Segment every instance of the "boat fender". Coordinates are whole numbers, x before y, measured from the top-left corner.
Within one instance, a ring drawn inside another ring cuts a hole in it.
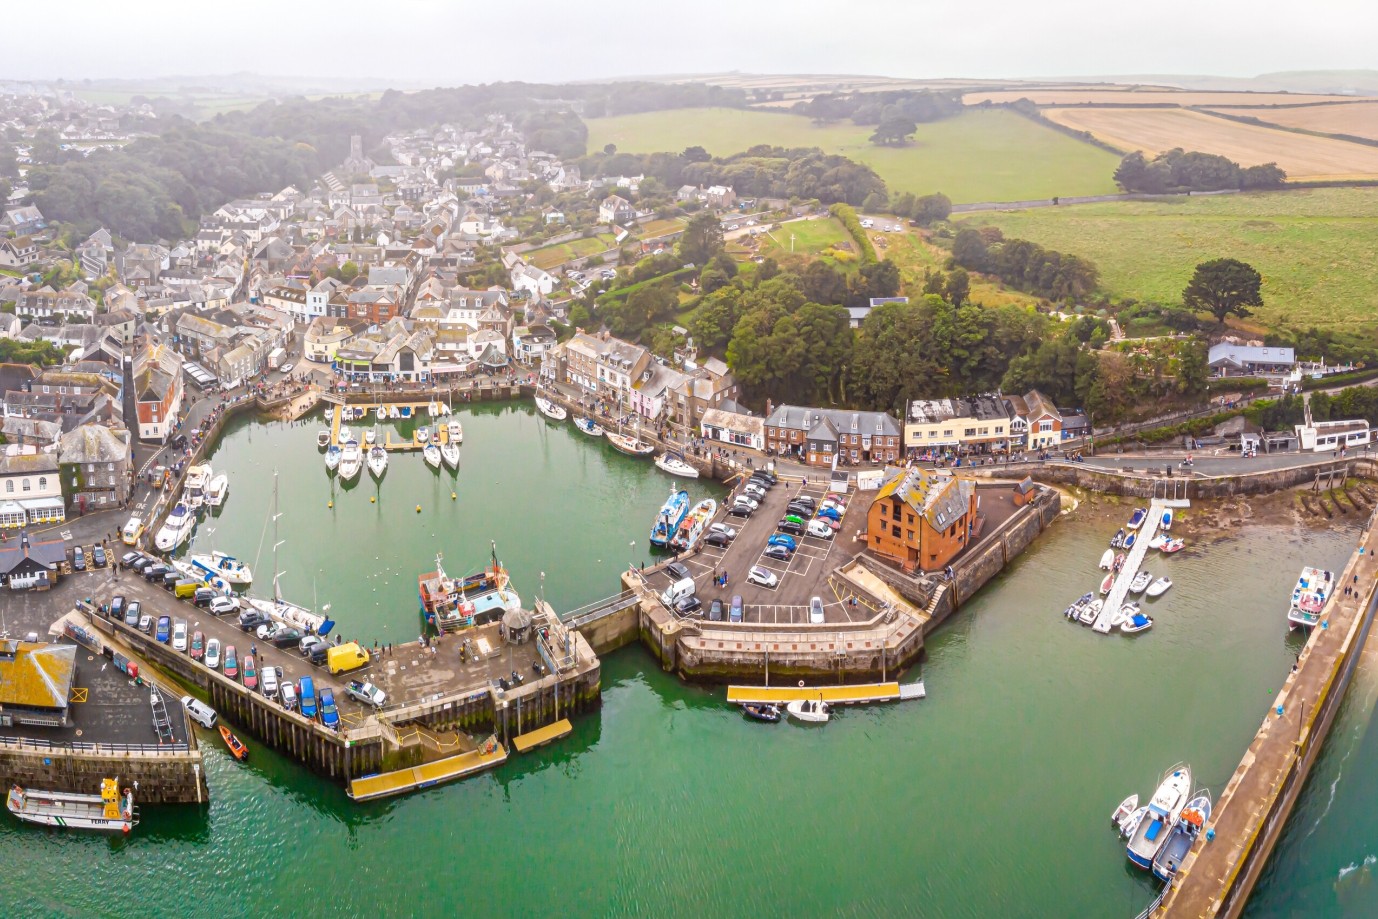
[[[416,513],[420,513],[422,509],[420,504],[416,505]]]
[[[372,504],[373,503],[376,503],[376,496],[371,496],[370,500]]]
[[[800,680],[798,683],[798,687],[802,689],[805,685],[804,681]]]
[[[334,509],[333,508],[333,500],[328,502],[328,508]]]
[[[454,491],[451,494],[452,501],[453,500],[457,499],[457,495]]]

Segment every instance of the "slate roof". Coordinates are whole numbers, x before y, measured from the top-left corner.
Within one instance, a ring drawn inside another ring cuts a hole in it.
[[[37,708],[66,709],[75,673],[77,646],[69,644],[50,644],[3,640],[0,644],[0,704]]]
[[[968,512],[975,485],[970,480],[947,476],[940,476],[931,470],[915,467],[898,473],[879,490],[876,500],[894,497],[900,500],[926,519],[935,530],[944,531]]]
[[[77,428],[62,437],[59,446],[59,455],[63,463],[85,464],[90,463],[111,463],[123,461],[128,455],[128,446],[103,425],[87,424]]]

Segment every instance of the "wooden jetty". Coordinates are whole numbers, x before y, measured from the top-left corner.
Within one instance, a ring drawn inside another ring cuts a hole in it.
[[[562,738],[571,733],[572,725],[568,719],[562,719],[537,730],[516,736],[512,740],[512,744],[515,750],[520,753],[525,753]]]
[[[922,683],[910,684],[902,689],[898,682],[829,686],[797,687],[774,687],[733,685],[728,688],[727,699],[729,703],[786,704],[792,701],[807,700],[821,700],[833,705],[867,704],[873,702],[898,701],[902,699],[923,697]],[[919,687],[916,691],[909,686]]]
[[[508,759],[508,753],[501,744],[494,741],[487,752],[481,749],[456,755],[418,766],[357,778],[350,781],[346,794],[354,801],[364,801],[404,794],[470,776],[502,764]]]

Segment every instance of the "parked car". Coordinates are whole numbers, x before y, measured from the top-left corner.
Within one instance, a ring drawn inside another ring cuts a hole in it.
[[[158,642],[166,643],[170,640],[171,634],[171,620],[169,616],[164,615],[159,617],[157,621],[155,638]]]
[[[774,588],[779,584],[779,580],[775,573],[761,566],[753,566],[749,571],[747,577],[748,581],[763,587]]]
[[[190,644],[189,653],[192,660],[200,661],[204,658],[205,650],[205,637],[202,631],[197,630],[193,633]]]
[[[247,689],[252,690],[256,689],[258,685],[257,663],[252,655],[246,655],[243,662],[242,680],[243,684]]]
[[[230,645],[225,648],[223,665],[222,669],[225,676],[232,678],[237,678],[239,673],[239,665],[236,646]]]
[[[730,544],[730,539],[723,532],[709,532],[704,539],[705,545],[720,548],[727,548]]]
[[[833,539],[834,532],[827,522],[818,518],[809,522],[806,529],[807,535],[818,538],[825,539]]]
[[[296,710],[298,702],[296,688],[290,680],[285,680],[281,682],[279,691],[281,703],[284,709],[291,711]]]
[[[744,617],[744,607],[742,598],[739,594],[732,597],[729,615],[729,621],[739,623],[743,621]]]
[[[734,500],[734,505],[745,505],[750,507],[753,511],[759,508],[759,501],[746,494],[738,494]]]
[[[748,483],[755,483],[768,490],[776,485],[777,481],[774,477],[762,471],[758,471],[750,475]]]
[[[710,604],[708,615],[707,617],[709,621],[722,621],[724,617],[724,606],[723,601],[719,598],[714,598]]]
[[[101,546],[97,545],[92,548],[92,562],[94,567],[103,568],[107,565],[107,559],[105,551]]]
[[[211,600],[208,608],[210,613],[218,616],[232,613],[239,609],[239,603],[236,598],[221,596]]]
[[[804,525],[795,522],[787,519],[782,519],[777,525],[777,529],[783,534],[789,534],[793,536],[799,536],[803,534],[805,529]],[[792,544],[791,548],[797,547]],[[769,544],[776,544],[772,542]]]
[[[141,614],[139,618],[137,626],[138,630],[147,633],[152,633],[154,628],[155,620],[153,616],[148,614]]]
[[[689,596],[682,598],[676,603],[676,610],[679,615],[685,616],[692,615],[702,610],[702,604],[699,598],[693,594]]]
[[[721,533],[730,541],[735,539],[737,535],[737,530],[725,523],[720,522],[710,524],[709,533]]]
[[[789,561],[793,554],[793,550],[784,545],[769,545],[763,552],[764,557],[782,561]]]
[[[265,666],[261,668],[259,676],[260,680],[260,690],[265,697],[271,699],[277,695],[279,690],[279,669],[272,666]]]
[[[672,582],[677,582],[687,579],[692,579],[692,576],[688,568],[682,563],[672,561],[666,565],[664,571],[670,577]]]
[[[262,625],[271,621],[267,615],[255,609],[251,609],[241,612],[238,618],[239,628],[246,632],[253,631]]]
[[[160,563],[155,563],[144,568],[141,573],[146,580],[152,583],[161,582],[163,576],[167,574],[170,569],[167,566]]]
[[[795,502],[790,502],[786,508],[787,514],[799,517],[801,521],[805,518],[812,517],[815,511],[813,507]]]
[[[794,497],[790,502],[808,507],[812,510],[817,510],[818,503],[813,497],[801,494]]]
[[[333,690],[328,687],[322,687],[319,692],[319,717],[323,726],[333,729],[338,729],[340,721],[338,711],[333,696]]]
[[[75,546],[73,553],[72,567],[74,571],[83,571],[87,568],[85,553],[81,546]]]
[[[773,484],[778,483],[778,476],[772,471],[768,469],[758,469],[752,473],[752,477],[758,477],[766,479]]]
[[[291,373],[295,366],[295,364],[290,362],[280,367],[280,372],[283,374],[287,374]]]
[[[133,600],[128,603],[125,614],[125,624],[136,628],[141,618],[141,605],[139,601]]]
[[[834,507],[823,507],[818,510],[816,516],[819,518],[831,519],[837,521],[841,521],[842,513]]]
[[[294,628],[285,628],[280,630],[268,639],[271,643],[280,648],[288,648],[299,645],[300,641],[304,636],[302,630]]]
[[[350,680],[345,687],[345,692],[351,697],[364,704],[377,708],[382,708],[386,701],[386,693],[369,682]]]
[[[198,587],[195,591],[193,597],[194,604],[199,607],[208,607],[212,601],[221,596],[216,590],[208,587]]]
[[[729,516],[748,518],[753,514],[753,508],[747,504],[734,504],[729,508],[727,512]]]
[[[122,619],[124,615],[126,606],[126,598],[122,595],[116,595],[112,598],[108,610],[109,619],[116,620]]]
[[[212,669],[218,669],[221,662],[221,645],[218,639],[212,638],[207,643],[204,658],[204,662],[206,666]]]
[[[814,519],[811,523],[815,522],[820,523],[832,530],[834,533],[842,527],[841,520],[826,516],[821,516]]]
[[[798,546],[797,540],[793,536],[782,533],[775,533],[768,540],[767,545],[782,545],[796,551]]]
[[[305,655],[308,662],[315,666],[322,666],[327,662],[332,645],[326,642],[312,646],[310,650]]]
[[[298,651],[304,657],[309,658],[313,650],[318,647],[328,647],[328,642],[323,638],[317,635],[309,634],[301,638],[298,644]]]
[[[821,624],[825,622],[824,608],[822,598],[815,596],[809,600],[809,622],[813,624]]]
[[[143,557],[140,552],[134,551],[124,553],[120,560],[121,565],[125,567],[130,567],[138,560]]]
[[[742,494],[746,495],[759,502],[765,498],[766,493],[766,489],[753,483],[749,483],[742,489]]]
[[[298,687],[301,713],[307,718],[315,718],[318,712],[317,699],[313,679],[309,676],[303,676],[299,682]]]
[[[137,573],[142,574],[144,570],[154,564],[154,560],[140,553],[130,553],[124,557],[128,559],[130,555],[134,555],[133,559],[125,563],[129,568]]]

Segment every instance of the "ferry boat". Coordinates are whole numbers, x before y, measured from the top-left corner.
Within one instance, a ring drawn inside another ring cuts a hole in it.
[[[510,585],[508,573],[498,560],[494,547],[491,563],[478,573],[459,578],[449,576],[443,566],[443,555],[436,553],[436,571],[421,574],[418,578],[418,594],[422,613],[442,632],[493,621],[501,618],[506,612],[522,608],[520,596]]]
[[[1303,568],[1292,593],[1291,601],[1287,617],[1290,629],[1313,627],[1318,623],[1325,606],[1333,590],[1334,578],[1331,572],[1308,566]]]
[[[330,433],[328,429],[323,429],[318,432],[316,440],[319,449],[325,449],[330,443]]]
[[[232,585],[249,585],[252,581],[252,572],[249,566],[226,552],[215,550],[204,554],[193,554],[188,557],[188,563],[200,573],[201,579],[205,580],[205,575],[212,575]]]
[[[448,442],[457,445],[462,444],[463,438],[463,430],[461,422],[452,420],[447,423]]]
[[[706,532],[718,507],[717,502],[710,498],[697,503],[683,520],[671,539],[670,547],[682,552],[692,551]]]
[[[575,426],[582,432],[592,437],[600,437],[604,435],[604,429],[591,418],[581,416],[575,420]]]
[[[650,535],[650,542],[655,546],[667,547],[689,511],[689,497],[686,490],[673,491],[657,514]]]
[[[655,451],[655,446],[635,438],[613,432],[607,432],[605,436],[610,443],[619,451],[632,456],[643,457],[652,455]]]
[[[1209,819],[1212,807],[1209,790],[1199,789],[1182,811],[1180,817],[1152,862],[1152,871],[1157,878],[1166,882],[1171,881]]]
[[[205,505],[207,488],[213,474],[212,468],[209,463],[194,465],[188,468],[184,482],[182,499],[191,509],[197,509]]]
[[[138,824],[138,812],[134,805],[132,791],[128,788],[120,791],[117,778],[106,778],[101,781],[101,794],[85,794],[39,790],[13,785],[6,800],[9,811],[22,821],[43,825],[65,828],[127,833]]]
[[[699,474],[696,468],[685,462],[680,458],[669,453],[664,453],[657,457],[654,462],[657,468],[672,475],[689,478],[698,478]]]
[[[452,470],[457,470],[460,462],[460,449],[456,442],[452,440],[440,446],[440,451],[442,459],[445,465]]]
[[[536,406],[541,413],[552,420],[561,421],[565,420],[568,416],[567,410],[562,406],[540,396],[535,396],[535,402]]]
[[[196,518],[191,509],[180,500],[169,513],[162,527],[155,536],[155,547],[161,551],[170,552],[186,541],[194,529]]]
[[[380,446],[375,445],[369,451],[367,459],[367,464],[372,475],[376,478],[380,479],[385,474],[388,464],[388,457],[386,449]]]
[[[441,449],[436,443],[428,443],[423,450],[423,457],[426,463],[434,469],[439,469],[442,463],[442,454]]]
[[[361,470],[363,462],[363,450],[357,443],[349,442],[342,449],[339,464],[339,476],[342,481],[350,481],[357,478]]]
[[[213,477],[207,485],[206,494],[206,503],[213,508],[218,508],[222,506],[227,496],[228,490],[228,476],[222,473]]]
[[[1148,811],[1131,837],[1126,849],[1129,860],[1138,867],[1147,870],[1151,868],[1154,858],[1167,840],[1168,832],[1177,821],[1187,802],[1191,787],[1191,771],[1189,766],[1178,763],[1164,775],[1148,806]]]

